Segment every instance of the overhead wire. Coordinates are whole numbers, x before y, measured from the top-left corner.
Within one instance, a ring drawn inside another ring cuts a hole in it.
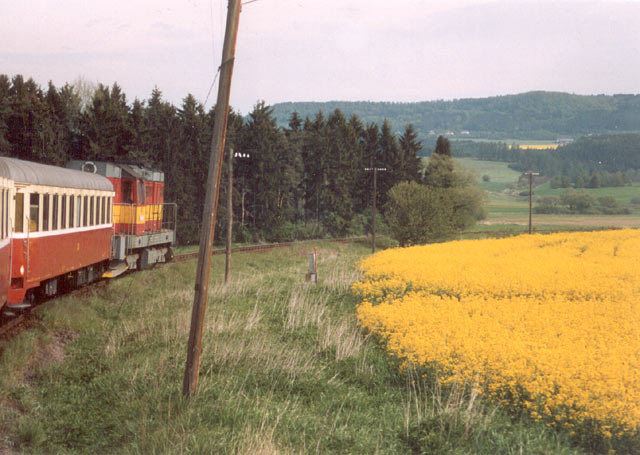
[[[215,36],[215,29],[213,8],[213,1],[215,0],[210,0],[210,28],[211,32],[212,52],[212,62],[215,68],[216,57]],[[203,107],[206,107],[207,102],[219,75],[221,68],[222,67],[218,66],[204,102]],[[222,1],[219,1],[220,9],[220,24],[222,24]],[[221,36],[220,42],[222,42],[222,30],[223,29],[219,28],[219,32]]]
[[[212,52],[212,57],[215,66],[216,57],[215,48],[215,39],[213,15],[213,0],[210,0],[210,6],[211,28]],[[204,102],[203,106],[206,107],[207,102],[219,75],[221,70],[221,65],[217,69],[217,70]],[[220,24],[223,24],[223,13],[222,0],[219,2],[220,8]],[[241,3],[243,5],[256,2],[259,0],[249,0]],[[220,40],[222,43],[222,28],[219,29],[221,35]]]

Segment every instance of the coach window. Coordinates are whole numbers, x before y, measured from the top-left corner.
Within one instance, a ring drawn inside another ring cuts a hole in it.
[[[49,223],[50,201],[50,195],[48,194],[43,194],[43,198],[42,223],[42,230],[44,231],[48,231],[49,229]]]
[[[2,189],[2,203],[1,224],[2,222],[1,229],[1,233],[2,239],[6,238],[7,234],[6,227],[7,209],[6,196],[7,190]]]
[[[67,195],[61,195],[61,224],[60,228],[62,229],[66,229],[67,221]]]
[[[11,226],[9,226],[9,208],[10,210],[9,203],[9,195],[10,191],[8,189],[6,195],[5,193],[5,198],[7,210],[7,218],[4,220],[5,224],[4,229],[7,234],[7,237],[9,237],[9,231],[11,228]]]
[[[29,221],[29,232],[37,232],[39,227],[39,217],[40,197],[40,193],[31,193],[30,196]]]
[[[6,237],[5,228],[6,208],[5,197],[6,190],[3,189],[1,195],[1,223],[0,236],[3,240]]]
[[[100,199],[101,203],[100,204],[100,224],[105,224],[106,220],[105,221],[106,202],[106,198],[107,197],[104,196],[100,197]]]
[[[90,202],[89,221],[89,225],[92,226],[94,225],[94,220],[95,220],[94,216],[95,210],[95,196],[90,196]]]
[[[112,199],[113,198],[109,197],[107,199],[107,223],[111,224],[112,222]]]
[[[15,232],[23,232],[24,226],[24,193],[16,193],[15,198]]]
[[[74,195],[69,195],[69,228],[73,228],[74,226],[74,214],[75,200]]]
[[[83,225],[84,227],[88,226],[88,214],[89,204],[88,202],[89,198],[88,196],[84,196],[82,207],[83,216],[82,214],[83,221]]]
[[[76,199],[76,216],[75,227],[81,227],[81,212],[82,206],[81,202],[82,198],[81,196],[77,196]]]
[[[58,228],[58,220],[59,216],[58,212],[59,206],[59,195],[55,194],[54,196],[53,194],[52,209],[52,230],[57,230]]]
[[[6,190],[3,189],[1,195],[1,199],[0,206],[1,204],[0,212],[1,210],[0,219],[1,224],[0,233],[0,238],[4,239],[6,235],[5,232],[5,221],[6,213],[5,194]]]

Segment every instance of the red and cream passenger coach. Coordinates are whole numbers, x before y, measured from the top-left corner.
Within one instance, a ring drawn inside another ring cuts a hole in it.
[[[13,183],[11,202],[12,207],[13,237],[11,241],[11,265],[8,297],[9,305],[17,305],[24,301],[29,302],[36,298],[36,293],[50,295],[99,279],[108,265],[111,253],[112,225],[112,212],[114,193],[113,185],[106,177],[96,174],[8,158],[0,158],[0,163],[5,164],[8,177]]]

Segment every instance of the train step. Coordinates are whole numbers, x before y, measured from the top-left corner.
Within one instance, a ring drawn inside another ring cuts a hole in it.
[[[126,261],[115,261],[110,264],[109,269],[101,276],[104,278],[114,278],[120,275],[128,270],[128,267]]]
[[[3,311],[1,315],[7,318],[12,318],[16,316],[16,313],[15,313],[11,311]]]
[[[32,307],[32,305],[28,303],[24,302],[21,303],[7,304],[6,307],[9,310],[16,310],[18,311],[25,310]]]

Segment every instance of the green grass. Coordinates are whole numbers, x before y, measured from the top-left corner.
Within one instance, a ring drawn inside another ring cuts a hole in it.
[[[350,291],[350,284],[360,276],[354,264],[369,252],[369,245],[319,242],[293,248],[233,255],[232,283],[222,284],[224,257],[215,257],[204,330],[198,392],[190,401],[181,396],[196,261],[176,264],[124,276],[88,298],[65,298],[44,304],[35,328],[0,346],[0,447],[24,453],[203,454],[349,453],[360,454],[570,454],[582,452],[569,446],[568,436],[531,422],[521,414],[504,412],[464,387],[445,389],[412,369],[400,371],[378,342],[359,329],[355,316],[356,298]],[[315,245],[319,252],[319,284],[313,285],[304,282],[308,254]]]
[[[510,220],[515,221],[514,216],[521,216],[517,221],[522,222],[524,216],[528,216],[529,206],[528,197],[517,195],[523,191],[528,191],[528,187],[507,191],[508,185],[517,183],[520,173],[509,168],[508,163],[478,160],[469,158],[456,158],[457,162],[461,163],[465,168],[474,170],[478,179],[477,186],[487,191],[487,199],[485,204],[490,222],[504,222]],[[637,217],[640,213],[640,206],[632,204],[631,200],[640,196],[640,183],[636,183],[631,186],[599,188],[595,189],[585,188],[584,191],[596,198],[607,196],[612,196],[623,206],[630,208],[632,213],[630,217],[632,226],[637,224]],[[563,188],[552,189],[548,182],[533,188],[534,206],[536,199],[545,196],[553,196],[558,197],[567,190]],[[599,218],[593,222],[594,226],[608,225],[607,221]],[[622,221],[611,218],[613,224],[628,225],[623,218]],[[490,182],[482,182],[482,175],[489,175]],[[579,216],[576,216],[576,223],[585,224],[581,221],[577,221]],[[562,224],[567,223],[563,219]]]
[[[583,191],[591,195],[596,198],[607,196],[611,196],[618,200],[622,205],[631,206],[631,200],[636,197],[640,196],[640,183],[634,183],[632,186],[596,188],[589,188],[579,189],[576,191]],[[558,197],[568,190],[565,188],[560,188],[552,189],[547,181],[545,184],[537,186],[534,190],[534,196],[542,197],[543,196],[554,196]]]
[[[508,163],[491,161],[486,161],[469,158],[456,158],[455,161],[458,162],[468,169],[474,170],[476,174],[478,186],[488,191],[495,192],[503,191],[508,185],[517,181],[520,173],[509,168]],[[490,182],[483,182],[482,177],[487,174],[490,178]]]

